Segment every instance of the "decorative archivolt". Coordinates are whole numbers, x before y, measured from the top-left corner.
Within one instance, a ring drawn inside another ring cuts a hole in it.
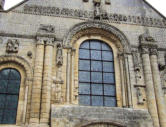
[[[125,52],[130,52],[130,47],[129,42],[125,35],[119,30],[115,27],[108,24],[103,23],[99,22],[84,22],[79,24],[78,24],[71,28],[65,37],[63,41],[64,46],[70,46],[74,43],[81,37],[87,35],[98,35],[103,36],[109,39],[114,42],[118,49],[123,50]]]
[[[25,59],[20,56],[10,55],[3,55],[1,56],[0,57],[0,64],[14,63],[17,64],[23,68],[25,72],[27,78],[25,79],[32,80],[32,69],[30,65]]]

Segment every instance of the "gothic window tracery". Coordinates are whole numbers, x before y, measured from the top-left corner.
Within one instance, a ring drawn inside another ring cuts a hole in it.
[[[20,73],[16,70],[14,69],[8,68],[0,71],[0,124],[15,124],[16,122],[17,109],[19,96],[19,92],[21,79]]]
[[[116,93],[115,82],[114,63],[113,52],[111,48],[105,43],[101,41],[97,40],[87,40],[82,43],[79,50],[79,101],[80,105],[102,106],[116,107]]]

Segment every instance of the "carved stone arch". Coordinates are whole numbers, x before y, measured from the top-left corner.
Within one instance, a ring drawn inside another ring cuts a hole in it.
[[[65,37],[63,41],[64,46],[72,46],[72,44],[76,42],[80,37],[87,35],[98,35],[103,36],[107,38],[108,38],[114,42],[115,42],[115,44],[121,51],[126,52],[131,52],[130,49],[131,49],[130,46],[129,42],[127,38],[124,34],[124,33],[120,31],[120,30],[115,27],[111,25],[99,22],[84,22],[79,24],[78,24],[71,28]]]
[[[32,69],[30,65],[25,59],[20,56],[8,55],[2,55],[4,56],[0,56],[0,65],[3,64],[10,63],[14,63],[22,67],[24,70],[27,78],[25,79],[31,80],[32,78]]]

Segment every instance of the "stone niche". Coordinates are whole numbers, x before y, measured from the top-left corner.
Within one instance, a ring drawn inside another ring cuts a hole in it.
[[[153,127],[153,124],[149,112],[148,114],[148,110],[143,110],[123,108],[113,107],[100,107],[80,106],[64,105],[62,106],[52,105],[51,120],[51,127],[100,127],[99,124],[102,127],[147,127]]]

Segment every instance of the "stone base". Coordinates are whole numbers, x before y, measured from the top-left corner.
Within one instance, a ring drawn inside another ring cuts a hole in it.
[[[153,127],[152,119],[151,119],[150,115],[147,110],[139,110],[126,108],[110,107],[100,107],[80,106],[58,106],[53,105],[52,107],[51,118],[51,127],[82,127],[90,125],[92,126],[93,124],[96,125],[96,123],[105,123],[117,126],[118,127]]]

